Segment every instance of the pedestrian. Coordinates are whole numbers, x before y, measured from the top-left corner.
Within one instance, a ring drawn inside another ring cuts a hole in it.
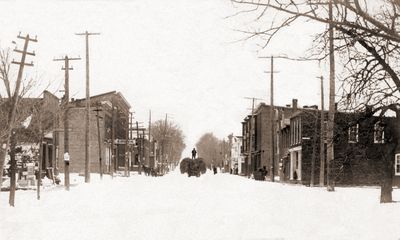
[[[193,148],[192,153],[192,159],[196,159],[197,152],[195,148]]]
[[[265,165],[264,167],[263,165],[262,173],[263,171],[263,177],[265,178],[267,176],[268,172]]]
[[[215,165],[213,168],[214,174],[217,174],[217,169]]]

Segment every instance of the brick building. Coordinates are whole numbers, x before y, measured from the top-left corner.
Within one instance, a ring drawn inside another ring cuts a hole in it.
[[[242,129],[243,143],[242,152],[244,159],[244,161],[241,167],[242,171],[247,175],[251,174],[256,170],[265,166],[268,170],[270,172],[272,161],[272,139],[271,135],[272,129],[272,124],[270,112],[272,108],[264,103],[260,103],[254,111],[253,116],[253,121],[251,115],[247,116],[242,123]],[[280,106],[275,106],[274,110],[275,118],[276,119],[288,116],[297,108],[297,100],[293,99],[294,109],[289,105],[284,107]],[[280,154],[279,147],[276,137],[275,142],[275,149],[274,156],[276,160]],[[275,119],[275,130],[276,132],[275,136],[278,137],[278,123],[281,124]],[[275,161],[275,174],[278,173],[277,167],[279,162]],[[251,151],[249,151],[250,146],[250,139],[252,140],[251,147]],[[249,156],[249,152],[251,153],[251,162]],[[252,134],[249,133],[252,128]]]
[[[90,172],[99,172],[100,167],[99,162],[99,147],[97,121],[97,113],[99,116],[99,126],[102,162],[104,172],[110,172],[111,168],[111,164],[114,164],[114,170],[125,166],[125,162],[126,152],[128,152],[129,160],[132,160],[132,144],[126,145],[126,138],[132,139],[131,133],[128,132],[130,104],[126,100],[121,93],[113,91],[90,97],[90,102],[91,108],[89,122],[89,150]],[[69,122],[69,144],[70,166],[70,172],[76,172],[83,173],[85,168],[85,130],[86,108],[86,99],[72,99],[70,105],[68,114]],[[63,161],[64,147],[64,132],[62,127],[58,135],[58,164],[62,170],[64,165]],[[115,156],[115,161],[112,161],[113,156]],[[94,111],[99,108],[102,111]],[[114,138],[114,144],[111,143]]]
[[[389,153],[389,141],[388,137],[395,132],[396,123],[396,119],[392,117],[382,117],[372,116],[369,110],[362,112],[341,112],[337,111],[335,114],[334,135],[334,160],[329,167],[332,169],[330,177],[337,185],[380,185],[387,171],[385,159]],[[320,121],[321,111],[315,106],[305,107],[298,109],[287,119],[281,119],[279,120],[290,124],[280,125],[280,133],[277,135],[281,137],[280,149],[281,153],[279,160],[280,164],[279,173],[282,181],[292,181],[304,184],[309,185],[311,180],[311,175],[314,174],[314,184],[318,184],[320,175],[320,150],[321,128]],[[393,180],[394,185],[399,185],[400,181],[400,166],[395,167],[396,173]],[[389,156],[391,160],[391,164],[395,164],[395,156]],[[326,139],[324,142],[325,150],[324,155],[326,160]],[[312,164],[313,160],[315,164],[314,170],[312,173]],[[325,112],[325,119],[327,119],[327,112]],[[325,182],[327,174],[325,169]]]
[[[397,127],[396,118],[371,116],[371,108],[364,112],[336,112],[334,128],[334,153],[335,159],[330,166],[332,170],[331,178],[337,185],[379,185],[386,174],[388,164],[384,158],[390,158],[395,170],[393,181],[394,185],[400,185],[400,148],[395,146],[396,150],[395,155],[388,155],[393,144],[389,142]],[[291,106],[281,107],[275,107],[275,134],[274,139],[275,175],[279,176],[281,181],[299,182],[306,185],[310,184],[313,158],[315,163],[314,172],[314,183],[319,184],[320,166],[320,145],[321,131],[320,120],[321,112],[317,106],[305,106],[298,108],[296,99],[294,99]],[[271,170],[272,158],[272,147],[270,106],[261,103],[254,111],[252,141],[252,162],[248,160],[250,133],[251,126],[250,122],[251,116],[247,116],[242,124],[243,136],[243,144],[242,153],[245,159],[243,167],[248,169],[248,175],[264,166]],[[325,141],[325,156],[326,160],[326,139]],[[327,119],[327,112],[325,112],[325,119]],[[325,183],[326,181],[326,168],[325,170]]]

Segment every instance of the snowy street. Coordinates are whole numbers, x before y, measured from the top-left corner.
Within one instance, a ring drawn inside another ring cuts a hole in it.
[[[260,182],[228,174],[213,175],[209,172],[199,178],[190,178],[175,171],[163,177],[154,178],[136,175],[129,178],[118,177],[111,181],[107,175],[101,183],[96,175],[92,175],[92,183],[87,185],[80,183],[67,192],[60,186],[56,188],[43,190],[41,201],[36,201],[36,191],[17,191],[15,208],[7,207],[8,192],[2,192],[0,210],[3,217],[0,222],[0,235],[2,240],[21,239],[37,240],[54,239],[60,240],[83,239],[107,240],[112,239],[277,239],[398,239],[400,235],[399,222],[400,224],[399,203],[379,204],[379,188],[337,188],[336,192],[329,192],[321,188],[310,188],[298,185],[284,185],[280,183]],[[394,200],[400,200],[400,189],[394,189]],[[75,177],[76,181],[83,182],[82,177]]]

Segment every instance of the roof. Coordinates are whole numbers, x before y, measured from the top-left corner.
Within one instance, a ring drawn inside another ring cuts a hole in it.
[[[114,90],[109,92],[103,93],[96,95],[90,96],[90,100],[98,98],[105,97],[108,95],[117,95],[123,102],[128,108],[131,108],[131,106],[124,96],[123,96],[121,92],[118,92]],[[87,98],[83,98],[81,99],[76,99],[75,102],[79,102],[87,100],[85,99]]]

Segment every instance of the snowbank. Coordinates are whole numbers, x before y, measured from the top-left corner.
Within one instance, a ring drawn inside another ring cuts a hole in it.
[[[106,174],[101,182],[98,175],[92,174],[90,184],[84,184],[83,177],[71,176],[72,185],[70,192],[64,191],[62,186],[42,191],[42,200],[37,201],[35,191],[17,191],[16,208],[7,207],[8,194],[1,192],[0,197],[0,212],[3,217],[0,221],[0,239],[63,240],[159,239],[306,239],[400,239],[400,203],[386,204],[379,204],[379,188],[337,188],[335,192],[328,192],[321,188],[311,188],[298,185],[284,185],[279,183],[261,182],[229,174],[213,174],[209,171],[199,178],[190,178],[176,171],[161,177],[147,177],[143,175],[135,175],[128,178],[118,177],[112,180]],[[394,189],[394,200],[400,200],[400,189]]]

